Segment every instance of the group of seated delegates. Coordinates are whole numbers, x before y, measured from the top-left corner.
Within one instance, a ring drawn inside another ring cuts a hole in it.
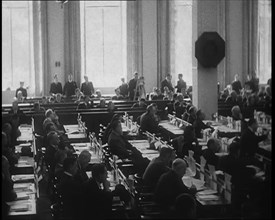
[[[94,217],[95,216],[102,218],[110,217],[112,197],[112,194],[105,198],[102,197],[104,191],[109,191],[110,184],[106,183],[107,178],[105,165],[94,165],[92,168],[93,178],[89,179],[86,172],[92,155],[87,150],[83,150],[78,157],[74,153],[74,149],[69,148],[69,146],[63,143],[62,136],[60,136],[63,132],[59,131],[54,121],[58,120],[55,113],[50,108],[46,112],[46,118],[43,123],[45,128],[46,138],[46,146],[45,161],[49,166],[49,177],[52,179],[57,178],[57,189],[61,196],[63,215],[71,219],[77,219],[81,216],[82,220],[88,216],[83,214],[90,214],[91,209]],[[104,190],[101,190],[100,184],[104,184]],[[52,127],[48,130],[46,128],[50,126]],[[100,205],[97,203],[101,201]]]
[[[108,145],[112,154],[117,156],[121,159],[131,159],[134,165],[134,168],[139,175],[142,175],[145,169],[149,163],[148,159],[143,157],[140,151],[139,151],[128,142],[128,141],[123,135],[122,127],[121,122],[119,119],[112,121],[111,127],[111,131],[108,137]]]
[[[18,129],[20,121],[20,115],[22,111],[18,109],[18,101],[15,99],[12,109],[9,113],[9,117],[6,122],[2,124],[2,217],[5,219],[9,211],[9,206],[5,202],[10,202],[16,200],[16,194],[13,189],[13,182],[11,178],[11,174],[15,166],[18,162],[20,155],[15,152],[15,147],[17,143],[17,139],[21,134],[19,129]]]
[[[146,109],[148,105],[146,104],[146,100],[143,98],[139,98],[137,102],[132,105],[131,109],[137,108],[141,108]]]
[[[255,108],[259,105],[263,105],[265,113],[271,115],[271,103],[272,99],[271,86],[271,80],[269,80],[266,86],[259,87],[258,79],[248,77],[248,81],[244,82],[244,87],[242,87],[241,83],[238,79],[238,75],[236,73],[234,81],[223,90],[219,97],[221,99],[230,106],[232,107],[236,105],[240,107],[243,112],[244,117],[247,118],[251,117]]]
[[[2,203],[2,219],[6,219],[7,218],[10,207],[9,206],[6,202],[10,202],[16,200],[17,196],[13,188],[13,182],[11,178],[10,169],[10,164],[8,159],[2,154],[2,193],[1,197]]]
[[[71,156],[67,156],[64,160],[61,169],[59,166],[59,173],[56,173],[57,181],[57,188],[59,193],[60,193],[63,204],[62,211],[63,209],[63,217],[70,219],[86,219],[92,214],[93,218],[100,219],[112,218],[112,201],[114,195],[121,195],[121,188],[126,189],[120,184],[117,185],[114,191],[110,191],[110,183],[107,179],[107,170],[105,164],[93,164],[91,167],[92,177],[88,178],[86,171],[91,171],[87,167],[92,155],[87,150],[83,150],[80,154],[78,158]]]
[[[82,182],[77,181],[76,177],[78,170],[77,165],[77,161],[74,157],[69,157],[64,160],[64,171],[60,179],[58,184],[58,188],[61,194],[63,202],[63,208],[65,216],[71,219],[85,219],[89,216],[93,215],[92,216],[97,219],[103,219],[111,217],[111,212],[113,193],[109,190],[110,184],[107,179],[107,170],[104,164],[94,164],[92,167],[92,177]]]
[[[252,165],[248,161],[244,160],[240,153],[243,147],[237,139],[231,143],[228,147],[229,154],[225,156],[220,158],[219,165],[219,169],[231,175],[232,177],[231,181],[232,185],[232,190],[231,194],[232,202],[233,206],[238,210],[240,210],[242,204],[249,198],[250,202],[250,205],[254,211],[259,210],[262,214],[263,217],[265,211],[263,211],[268,209],[267,205],[269,202],[270,198],[271,186],[268,185],[268,180],[262,180],[255,175],[256,174],[256,170],[246,165]]]

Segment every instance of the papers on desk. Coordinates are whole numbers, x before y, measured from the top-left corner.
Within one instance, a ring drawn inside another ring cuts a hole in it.
[[[157,154],[159,153],[155,150],[148,149],[145,149],[141,150],[141,153],[144,154]]]
[[[29,195],[25,192],[19,192],[18,191],[16,200],[28,200],[29,199]]]
[[[260,168],[253,165],[248,165],[245,167],[254,169],[256,173],[258,173],[262,170]]]
[[[30,207],[30,204],[21,203],[19,204],[15,204],[10,206],[10,212],[24,212],[29,211]]]
[[[71,145],[74,147],[80,148],[85,147],[83,148],[88,147],[90,146],[90,143],[72,143]]]
[[[197,190],[199,191],[205,189],[205,185],[204,187],[205,182],[201,180],[193,178],[189,176],[184,176],[183,175],[182,180],[185,186],[190,187],[193,185],[195,185]]]
[[[219,200],[219,196],[211,194],[207,195],[198,195],[199,199],[204,200]]]
[[[144,157],[149,159],[150,161],[155,158],[159,156],[159,154],[147,154],[142,156],[144,156]]]
[[[11,178],[14,182],[26,181],[30,180],[34,180],[34,174],[26,174],[22,175],[12,175]]]
[[[77,139],[86,138],[86,135],[82,133],[78,133],[80,134],[69,134],[68,137],[70,139]]]
[[[220,153],[215,153],[216,156],[220,157],[228,155],[230,153],[224,152],[218,152]]]
[[[215,194],[219,193],[215,190],[211,189],[208,189],[201,191],[197,193],[199,196],[202,196]]]

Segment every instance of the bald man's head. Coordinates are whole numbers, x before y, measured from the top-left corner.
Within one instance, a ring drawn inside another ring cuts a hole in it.
[[[183,177],[185,175],[187,166],[186,162],[182,159],[180,158],[178,158],[174,160],[172,164],[172,169],[181,177]]]
[[[86,168],[88,165],[91,159],[91,155],[89,151],[87,150],[83,150],[80,154],[78,158],[79,163],[82,169],[86,169]]]

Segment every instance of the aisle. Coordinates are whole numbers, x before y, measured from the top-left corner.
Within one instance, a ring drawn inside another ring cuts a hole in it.
[[[53,218],[51,215],[51,209],[50,211],[51,202],[49,197],[47,194],[46,190],[47,186],[47,182],[45,180],[41,180],[39,184],[40,196],[38,200],[37,201],[37,210],[39,218],[39,220],[53,220]]]

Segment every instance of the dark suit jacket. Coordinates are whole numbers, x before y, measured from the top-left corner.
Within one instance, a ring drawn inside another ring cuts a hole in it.
[[[57,149],[50,145],[49,144],[46,148],[45,156],[45,160],[46,162],[50,167],[52,172],[54,173],[55,165],[56,161],[55,160],[55,153],[56,153],[58,149]]]
[[[148,165],[150,161],[146,158],[143,158],[141,152],[134,147],[122,136],[117,134],[116,132],[112,131],[109,136],[108,143],[110,147],[112,154],[116,155],[121,159],[129,159],[133,161],[134,168],[136,172],[142,175],[144,171]]]
[[[143,177],[143,183],[147,186],[149,186],[153,188],[155,187],[159,179],[162,174],[167,172],[170,170],[168,166],[167,167],[165,163],[158,158],[154,158],[149,164],[144,173],[142,179]]]
[[[164,87],[167,86],[168,87],[170,91],[174,91],[174,89],[171,82],[168,82],[165,78],[161,83],[161,92],[164,93]]]
[[[186,87],[186,82],[183,80],[178,80],[177,82],[176,89],[177,87],[177,92],[180,93],[181,93],[181,89],[184,88],[186,89],[187,85]]]
[[[73,177],[68,175],[65,173],[63,173],[57,186],[57,188],[62,197],[64,214],[65,216],[72,217],[72,219],[78,219],[79,215],[78,217],[80,207],[81,195],[81,185],[78,184]]]
[[[249,184],[249,180],[251,180],[251,178],[254,174],[256,172],[246,167],[246,165],[244,161],[238,158],[236,158],[231,155],[228,155],[223,157],[220,160],[220,169],[225,172],[231,175],[233,177],[232,178],[231,182],[236,186],[242,186],[245,184]]]
[[[129,98],[131,100],[135,99],[134,98],[135,91],[134,91],[136,88],[137,80],[135,80],[134,78],[130,80],[128,84]]]
[[[193,126],[195,130],[195,134],[197,138],[202,138],[201,131],[202,130],[209,128],[211,128],[211,130],[215,130],[209,126],[208,126],[201,120],[197,118],[193,123]]]
[[[88,95],[89,96],[93,94],[94,93],[94,89],[93,84],[92,82],[88,82],[88,83],[87,85],[84,81],[84,83],[82,83],[81,88],[81,93],[82,91],[84,95]]]
[[[83,213],[82,219],[89,219],[86,217],[91,216],[95,219],[103,219],[112,217],[110,216],[112,208],[112,193],[110,192],[105,191],[99,188],[95,179],[91,178],[89,180],[85,182],[82,186],[81,195],[82,195],[82,199],[81,204],[82,202],[82,208],[81,213]]]
[[[62,94],[62,85],[59,81],[57,84],[53,82],[52,84],[51,82],[50,89],[50,93],[57,94],[58,93]]]
[[[248,128],[243,132],[243,133],[241,137],[240,144],[241,142],[241,147],[240,156],[243,157],[254,157],[254,156],[256,152],[258,147],[258,143],[266,139],[267,137],[266,135],[258,136],[254,133]]]
[[[125,97],[126,96],[128,96],[128,85],[129,84],[125,83],[119,86],[120,92],[121,95]]]
[[[77,87],[77,85],[75,81],[71,81],[73,82],[66,82],[65,86],[64,84],[63,94],[67,96],[65,97],[72,97],[70,96],[75,95],[75,90]]]
[[[75,180],[80,184],[82,184],[87,181],[88,181],[89,177],[87,175],[86,170],[83,170],[80,166],[78,162],[78,170],[75,176]]]
[[[131,144],[125,141],[123,137],[123,136],[117,134],[116,132],[112,131],[111,132],[108,139],[108,144],[112,153],[112,154],[116,155],[122,159],[130,158],[130,152],[127,150],[131,150],[132,148]]]
[[[190,191],[184,184],[181,178],[182,177],[179,177],[175,171],[171,170],[169,172],[162,174],[157,184],[155,189],[154,198],[155,202],[159,204],[164,207],[168,207],[172,205],[175,201],[176,197],[183,193],[190,193]]]
[[[21,87],[17,89],[15,95],[16,98],[17,96],[18,91],[21,91],[22,92],[22,96],[25,97],[27,97],[27,90],[25,88],[21,88]]]
[[[232,86],[232,90],[236,91],[237,94],[240,94],[240,90],[242,89],[241,83],[238,79],[237,81],[233,81],[231,85]]]
[[[147,112],[146,112],[141,115],[140,128],[143,131],[148,131],[148,132],[157,134],[159,131],[158,123],[152,115],[151,115]]]
[[[219,160],[218,156],[216,156],[214,152],[207,148],[203,150],[202,151],[202,155],[206,160],[206,165],[205,165],[208,170],[208,164],[215,166],[216,171],[217,169],[219,164]]]

